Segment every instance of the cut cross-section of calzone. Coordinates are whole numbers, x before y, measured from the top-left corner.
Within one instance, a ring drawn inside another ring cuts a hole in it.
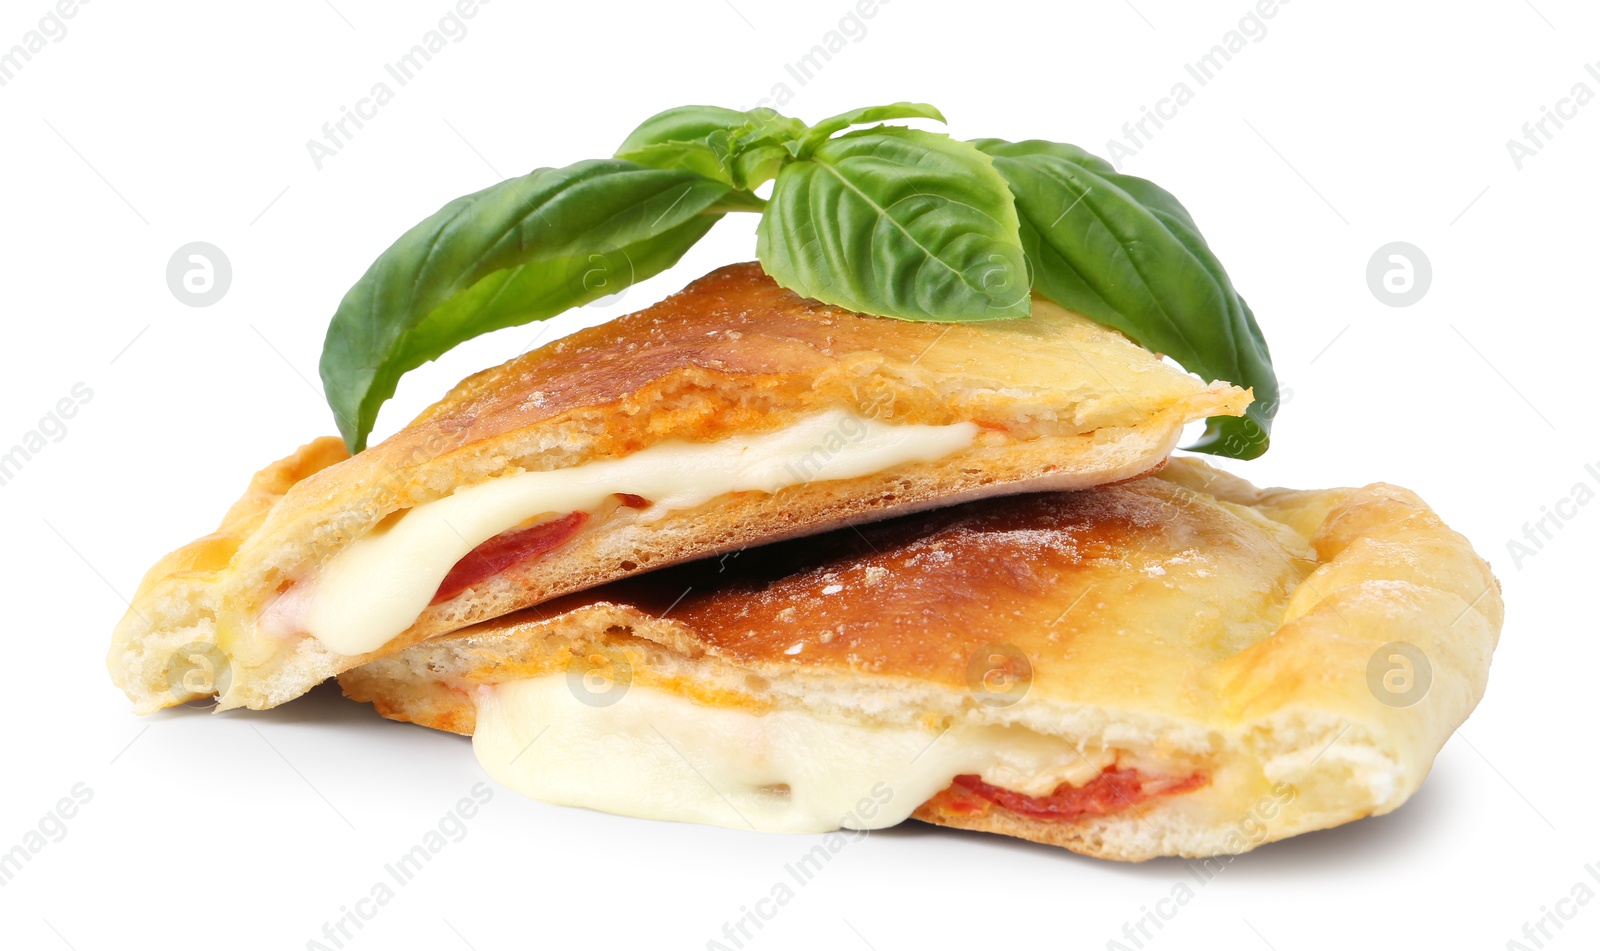
[[[345,692],[389,717],[469,734],[489,775],[536,799],[646,817],[791,833],[884,827],[907,818],[1021,837],[1115,860],[1222,854],[1395,809],[1419,787],[1440,747],[1480,700],[1503,616],[1499,588],[1487,565],[1413,493],[1387,484],[1321,491],[1261,490],[1195,461],[1177,460],[1160,473],[1116,486],[979,501],[634,577],[433,640],[340,675]]]
[[[334,673],[444,632],[653,567],[969,498],[1048,488],[1074,488],[1130,478],[1160,465],[1190,420],[1243,413],[1251,394],[1226,383],[1207,383],[1174,368],[1114,331],[1039,299],[1029,318],[967,325],[917,323],[860,315],[796,296],[749,263],[720,269],[656,306],[559,340],[462,382],[446,398],[382,444],[348,458],[337,440],[321,439],[261,472],[217,532],[166,557],[145,577],[116,633],[108,663],[140,712],[216,693],[222,707],[268,707],[292,698]]]

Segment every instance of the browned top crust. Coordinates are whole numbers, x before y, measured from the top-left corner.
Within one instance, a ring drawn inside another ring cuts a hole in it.
[[[671,568],[546,602],[532,613],[543,618],[598,604],[624,605],[638,613],[670,620],[692,634],[696,646],[742,666],[832,670],[910,677],[951,687],[964,686],[968,661],[981,646],[1002,641],[1023,644],[1039,662],[1052,666],[1105,634],[1102,618],[1126,614],[1137,601],[1158,598],[1172,617],[1191,617],[1207,603],[1215,585],[1182,585],[1177,568],[1155,575],[1144,570],[1189,550],[1214,570],[1226,561],[1233,576],[1247,568],[1255,583],[1244,593],[1284,600],[1302,573],[1272,533],[1213,506],[1192,504],[1184,490],[1156,478],[1093,491],[1035,494],[946,508],[816,538],[799,539]],[[1245,617],[1252,627],[1271,629],[1271,611]]]
[[[605,405],[628,409],[628,399],[666,377],[739,377],[746,383],[784,388],[800,383],[808,388],[845,360],[864,359],[875,365],[923,363],[931,372],[975,374],[1026,386],[1054,387],[1065,381],[1048,373],[1059,353],[1030,353],[1029,339],[1055,342],[1051,350],[1062,349],[1061,331],[1066,323],[1089,332],[1082,342],[1103,343],[1117,333],[1056,309],[1033,319],[956,325],[896,320],[860,314],[804,297],[777,285],[755,262],[720,267],[652,307],[576,333],[464,380],[408,427],[419,436],[435,424],[447,430],[472,425],[475,438],[484,439],[550,419],[575,409]],[[1136,404],[1171,396],[1175,389],[1125,395]],[[942,412],[905,421],[941,423],[957,418],[948,407]],[[1174,375],[1144,373],[1174,384]],[[1079,352],[1084,361],[1099,355]]]

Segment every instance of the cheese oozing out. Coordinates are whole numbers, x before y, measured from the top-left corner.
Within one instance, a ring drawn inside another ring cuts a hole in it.
[[[653,503],[640,518],[653,519],[671,511],[696,507],[724,494],[746,491],[775,492],[802,483],[863,477],[907,463],[936,461],[972,444],[979,427],[969,422],[946,425],[892,425],[839,408],[818,413],[778,430],[703,443],[670,440],[619,458],[598,460],[567,468],[511,474],[457,490],[452,495],[416,506],[340,550],[293,598],[265,611],[260,626],[269,633],[309,633],[337,654],[356,655],[375,650],[415,623],[452,567],[479,544],[535,516],[597,510],[614,493],[641,495]]]
[[[1017,727],[958,724],[947,729],[850,723],[792,709],[758,713],[738,707],[710,706],[658,688],[617,682],[596,690],[592,672],[544,675],[477,688],[474,754],[491,777],[513,790],[542,801],[637,817],[698,823],[767,832],[816,833],[840,829],[878,829],[899,823],[962,774],[979,774],[986,782],[1030,795],[1046,795],[1062,783],[1084,785],[1116,761],[1114,752],[1081,752],[1068,741]]]

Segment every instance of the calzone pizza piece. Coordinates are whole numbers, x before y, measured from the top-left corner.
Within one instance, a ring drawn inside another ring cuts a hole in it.
[[[1027,319],[966,325],[916,323],[859,315],[783,291],[753,264],[721,269],[654,307],[572,335],[467,380],[397,435],[349,459],[336,439],[320,439],[260,473],[217,532],[166,557],[145,577],[116,633],[108,664],[141,712],[216,693],[222,707],[271,707],[335,673],[450,630],[646,569],[781,538],[971,498],[1045,488],[1075,488],[1133,477],[1160,464],[1189,420],[1242,413],[1251,394],[1225,383],[1208,384],[1171,367],[1116,332],[1040,300]]]
[[[340,675],[345,692],[389,717],[470,735],[489,775],[536,799],[630,815],[783,832],[884,827],[909,818],[1019,837],[1118,860],[1237,853],[1262,843],[1396,809],[1419,787],[1440,747],[1481,698],[1503,614],[1499,588],[1487,565],[1414,494],[1390,485],[1320,491],[1261,490],[1195,461],[1177,461],[1155,476],[1095,489],[981,501],[631,578],[437,639]]]

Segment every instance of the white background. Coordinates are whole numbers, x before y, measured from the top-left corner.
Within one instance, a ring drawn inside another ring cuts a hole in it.
[[[19,440],[80,382],[94,395],[0,493],[7,623],[0,851],[11,848],[80,781],[94,796],[0,894],[0,945],[31,948],[304,947],[483,778],[464,739],[389,723],[325,690],[271,713],[179,711],[138,720],[102,670],[108,635],[143,571],[161,554],[210,530],[257,467],[333,427],[315,373],[325,323],[345,290],[392,239],[450,198],[536,167],[607,155],[634,123],[665,106],[705,102],[749,108],[787,82],[786,112],[811,120],[855,106],[915,98],[940,105],[957,135],[1069,140],[1097,151],[1183,79],[1195,98],[1124,166],[1173,190],[1190,208],[1265,327],[1288,399],[1266,458],[1227,466],[1259,483],[1317,487],[1387,480],[1418,490],[1496,566],[1510,610],[1487,696],[1411,803],[1390,816],[1260,849],[1203,887],[1147,947],[1344,949],[1357,946],[1499,948],[1571,891],[1600,857],[1594,799],[1596,505],[1567,505],[1577,483],[1600,489],[1594,391],[1596,165],[1600,104],[1586,105],[1519,171],[1504,143],[1589,76],[1600,12],[1576,0],[1415,3],[1292,1],[1204,88],[1184,72],[1251,9],[1246,0],[1104,0],[1065,4],[890,2],[806,85],[784,71],[851,10],[846,1],[532,5],[495,0],[320,171],[305,147],[450,9],[448,0],[120,4],[97,0],[0,90],[1,450]],[[346,945],[355,948],[704,947],[815,841],[641,821],[542,805],[499,790],[454,842]],[[910,825],[851,843],[745,946],[899,949],[988,946],[1099,949],[1188,875],[1179,861],[1113,865],[1034,845]],[[674,271],[544,328],[545,338],[648,303],[716,265],[752,257],[754,216],[727,220]],[[477,340],[407,378],[379,422],[381,437],[466,374],[521,353],[540,330],[520,327]],[[1377,247],[1400,239],[1421,247],[1433,264],[1432,289],[1413,307],[1386,307],[1367,287],[1366,264]],[[166,286],[167,258],[191,240],[216,243],[233,262],[231,290],[210,308],[185,307]],[[1557,504],[1573,516],[1536,555],[1515,564],[1506,544]],[[35,27],[47,0],[4,0],[0,51]],[[1578,909],[1547,947],[1595,947],[1600,906]]]

